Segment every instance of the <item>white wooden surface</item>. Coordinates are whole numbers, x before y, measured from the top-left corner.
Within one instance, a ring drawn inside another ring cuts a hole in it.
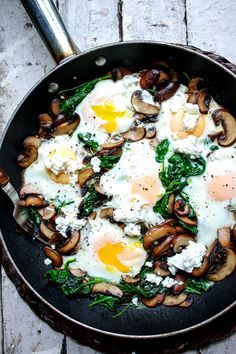
[[[190,44],[221,54],[236,63],[236,48],[235,44],[236,22],[236,0],[103,0],[54,0],[67,26],[77,45],[83,50],[102,44],[115,41],[134,39],[149,39]],[[28,90],[47,72],[55,66],[31,22],[21,5],[19,0],[0,0],[0,132],[1,134],[12,112]],[[1,301],[0,322],[0,353],[26,354],[30,353],[53,354],[96,354],[94,350],[80,345],[54,331],[47,325],[36,317],[22,300],[16,292],[14,287],[2,269],[0,297]],[[236,353],[236,334],[221,342],[190,353],[215,354],[231,354]]]

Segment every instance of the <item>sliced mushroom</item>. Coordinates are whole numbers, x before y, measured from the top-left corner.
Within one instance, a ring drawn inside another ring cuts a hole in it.
[[[151,298],[141,298],[142,303],[146,306],[149,307],[153,308],[160,304],[162,304],[165,298],[165,295],[163,294],[157,294],[157,295]]]
[[[140,282],[141,278],[138,276],[132,277],[128,275],[124,275],[123,277],[122,275],[122,278],[124,281],[125,282],[128,284],[138,284],[136,283]]]
[[[191,79],[188,84],[188,93],[192,93],[200,90],[204,87],[204,84],[205,82],[203,78],[196,77],[196,78]]]
[[[187,294],[182,293],[178,295],[166,295],[164,301],[163,300],[163,305],[168,306],[175,306],[179,305],[185,301],[187,297]]]
[[[124,144],[125,140],[123,136],[118,136],[116,137],[115,137],[106,143],[102,145],[102,148],[105,149],[110,150],[120,147]]]
[[[72,232],[71,236],[62,247],[58,248],[57,251],[61,254],[67,254],[72,252],[70,251],[73,251],[75,247],[78,243],[80,239],[80,232],[76,230]]]
[[[149,127],[146,131],[146,133],[145,138],[150,139],[151,139],[155,138],[156,134],[156,128],[154,127]]]
[[[7,174],[5,170],[0,167],[0,185],[1,187],[5,187],[9,182],[9,176]]]
[[[155,261],[153,265],[153,272],[157,275],[164,277],[169,275],[170,273],[169,269],[168,271],[168,267],[167,263],[160,261]]]
[[[189,214],[190,210],[190,208],[188,204],[183,201],[185,200],[181,199],[179,199],[175,202],[174,207],[174,211],[177,216],[187,216]]]
[[[45,246],[43,250],[45,255],[51,260],[54,267],[57,268],[61,267],[61,266],[63,262],[62,256],[55,250],[49,247],[50,246]]]
[[[40,147],[41,143],[41,142],[40,138],[39,138],[35,136],[28,136],[28,137],[24,139],[23,144],[24,147],[30,146],[34,146],[37,150]]]
[[[100,194],[103,195],[104,195],[104,194],[98,181],[94,184],[95,191]]]
[[[25,195],[31,194],[40,195],[40,191],[35,187],[35,185],[28,183],[30,184],[23,185],[19,192],[20,199],[23,199],[27,196]]]
[[[202,114],[206,114],[208,113],[211,99],[211,96],[208,90],[209,89],[203,89],[198,92],[197,104],[198,102],[199,109]]]
[[[169,214],[173,214],[174,208],[175,196],[174,194],[170,194],[167,206],[166,208]]]
[[[177,234],[176,230],[173,226],[166,224],[164,225],[157,225],[148,230],[144,236],[143,243],[144,249],[148,250],[149,249],[150,249],[153,243],[163,237],[166,237],[172,235],[176,236]]]
[[[198,91],[197,91],[195,92],[194,92],[190,94],[189,95],[187,101],[187,103],[196,104],[198,103]]]
[[[103,208],[105,209],[101,209],[100,214],[99,213],[100,218],[107,219],[113,218],[113,214],[114,210],[113,208]]]
[[[153,253],[154,259],[157,259],[170,248],[173,241],[175,237],[175,235],[170,235],[162,242],[158,245],[153,247]]]
[[[186,286],[186,281],[185,277],[181,274],[176,274],[175,279],[176,280],[180,283],[179,284],[175,284],[172,288],[173,295],[174,294],[179,294],[183,292],[185,290]]]
[[[193,298],[191,297],[187,297],[185,301],[178,305],[178,307],[185,308],[186,308],[190,307],[193,303]]]
[[[53,218],[56,214],[56,209],[54,205],[51,204],[46,207],[42,209],[38,209],[38,212],[44,221],[47,221]]]
[[[113,68],[111,71],[111,76],[112,74],[113,81],[117,81],[122,79],[125,75],[129,75],[132,74],[132,71],[126,67],[116,67],[118,68]]]
[[[83,271],[79,268],[73,268],[69,267],[69,270],[71,274],[77,277],[84,277],[86,274],[87,273]]]
[[[52,135],[55,136],[66,134],[70,134],[76,129],[80,122],[80,118],[77,114],[73,120],[69,120],[66,122],[62,124],[61,124],[54,128]]]
[[[144,127],[140,126],[136,127],[135,127],[127,132],[123,134],[124,138],[129,141],[134,142],[138,141],[144,138],[146,133],[146,129]]]
[[[213,112],[212,117],[213,118],[216,125],[222,124],[224,130],[224,134],[223,136],[219,136],[217,139],[219,145],[225,147],[232,145],[236,140],[236,121],[234,117],[227,111],[224,109],[218,109]]]
[[[188,246],[189,242],[193,240],[194,239],[187,234],[183,234],[178,236],[173,240],[173,249],[174,253],[180,253],[184,247]]]
[[[54,115],[59,116],[61,111],[60,106],[60,99],[56,98],[54,99],[53,99],[50,106],[51,110],[52,111]]]
[[[172,97],[176,92],[178,89],[180,85],[178,81],[171,81],[168,85],[157,92],[154,97],[156,101],[161,102],[165,101]]]
[[[95,212],[92,212],[89,216],[90,219],[95,220],[97,216],[97,212],[93,211]]]
[[[48,228],[44,221],[41,221],[40,226],[40,230],[43,235],[47,240],[51,240],[51,239],[55,232]]]
[[[33,194],[28,194],[21,197],[21,198],[25,198],[18,201],[18,205],[24,207],[29,207],[40,208],[47,207],[48,205],[48,203],[41,194],[35,194],[31,193]]]
[[[206,253],[203,259],[203,261],[201,267],[197,268],[194,268],[191,274],[195,277],[200,277],[207,272],[211,264],[209,260],[210,257],[212,253],[217,245],[218,241],[216,239],[207,249]]]
[[[53,119],[49,114],[45,113],[40,115],[39,114],[38,118],[40,125],[42,128],[51,126],[52,122],[53,124]]]
[[[83,169],[83,170],[79,172],[78,177],[78,182],[80,186],[82,186],[94,175],[94,171],[93,171],[92,167],[88,167],[90,168]]]
[[[123,294],[123,293],[118,287],[111,284],[106,283],[102,282],[94,285],[93,288],[92,292],[94,293],[98,293],[109,294],[116,297],[122,298]]]
[[[151,69],[142,73],[140,81],[140,85],[142,89],[146,89],[144,90],[150,89],[154,87],[156,82],[158,81],[160,75],[159,70],[155,69]]]
[[[217,139],[223,136],[224,136],[224,131],[220,130],[222,131],[218,131],[214,133],[210,134],[208,134],[208,137],[212,140],[210,141],[214,141],[217,137]]]
[[[182,226],[179,225],[175,226],[175,227],[178,234],[179,235],[186,233],[188,231]]]
[[[166,72],[162,70],[160,70],[160,73],[159,78],[156,84],[157,91],[158,90],[159,90],[168,85],[170,81],[170,77],[167,72]]]
[[[59,114],[61,115],[57,116],[52,125],[53,128],[55,128],[63,124],[68,122],[68,120],[67,116],[63,115],[65,114]]]
[[[230,247],[232,246],[231,241],[231,232],[230,227],[224,227],[217,230],[217,236],[218,240],[222,247]]]
[[[25,146],[23,152],[19,155],[17,159],[18,165],[22,168],[26,168],[32,164],[33,162],[37,160],[38,154],[38,150],[35,146],[31,145],[27,145],[29,146]]]
[[[236,256],[234,252],[234,251],[229,248],[223,248],[224,252],[226,253],[226,257],[225,261],[218,271],[212,274],[207,274],[207,279],[215,282],[220,281],[224,279],[233,272],[236,266]]]
[[[158,114],[160,110],[160,108],[156,106],[149,103],[144,102],[142,99],[142,92],[143,91],[138,90],[134,91],[131,97],[131,102],[135,111],[136,112],[144,114],[149,116],[153,116]]]

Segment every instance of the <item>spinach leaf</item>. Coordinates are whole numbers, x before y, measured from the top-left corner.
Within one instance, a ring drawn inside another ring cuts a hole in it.
[[[136,295],[139,297],[143,297],[150,298],[158,294],[165,292],[165,289],[161,284],[157,286],[156,284],[148,282],[143,277],[139,283],[135,284],[128,284],[122,281],[119,285],[119,288],[125,293],[129,294]]]
[[[168,140],[169,139],[166,139],[164,140],[157,146],[156,151],[156,161],[159,162],[163,162],[166,155],[168,151],[170,143]]]
[[[99,167],[104,168],[109,168],[109,169],[113,168],[116,163],[120,160],[121,156],[121,154],[115,156],[111,155],[107,155],[101,156],[99,158],[101,162],[101,166]]]
[[[97,193],[93,183],[93,185],[90,186],[85,198],[84,199],[79,209],[79,215],[80,217],[84,217],[89,215],[93,212],[94,208],[98,205],[99,201],[101,201],[101,196]]]
[[[199,295],[210,290],[213,287],[214,283],[205,279],[201,279],[191,278],[192,277],[188,278],[186,282],[187,284],[186,288],[184,291],[185,293],[190,294],[199,294]]]
[[[83,100],[94,88],[96,84],[100,81],[105,80],[111,78],[111,75],[106,75],[106,76],[99,78],[93,80],[80,85],[77,87],[73,89],[65,90],[62,92],[74,91],[74,94],[68,98],[61,102],[61,113],[70,116],[72,115],[76,108]]]
[[[211,145],[210,148],[211,151],[215,151],[219,149],[219,146],[215,145]]]
[[[111,311],[114,311],[118,309],[121,305],[124,300],[120,298],[107,295],[100,294],[95,297],[94,301],[89,304],[89,308],[90,307],[97,305],[102,305],[107,308]]]
[[[39,214],[36,209],[32,208],[28,208],[30,209],[27,209],[27,214],[28,220],[32,226],[33,227],[38,228],[41,222],[41,220]]]
[[[92,139],[92,135],[91,133],[81,134],[83,133],[78,133],[78,135],[77,135],[79,140],[83,142],[86,146],[90,147],[92,150],[97,151],[99,147],[98,141],[97,143],[96,141]]]

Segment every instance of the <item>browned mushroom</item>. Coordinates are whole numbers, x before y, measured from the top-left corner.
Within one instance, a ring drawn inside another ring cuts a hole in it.
[[[116,136],[114,137],[104,144],[102,146],[103,149],[111,150],[122,146],[124,144],[125,140],[123,136]]]
[[[208,113],[211,99],[211,96],[208,90],[209,89],[203,89],[198,92],[197,102],[199,107],[199,109],[202,114],[206,114]]]
[[[105,208],[100,210],[100,215],[99,213],[100,218],[107,219],[113,218],[113,214],[114,210],[113,208]]]
[[[217,230],[217,236],[218,240],[222,247],[230,247],[232,246],[231,239],[231,232],[230,227],[224,227]]]
[[[180,85],[178,81],[171,81],[168,85],[160,90],[156,93],[155,92],[155,97],[154,95],[156,101],[161,102],[165,101],[172,97],[176,92],[178,89]]]
[[[178,295],[166,295],[164,301],[163,300],[163,305],[168,306],[175,306],[179,305],[185,301],[187,297],[187,294],[182,293]]]
[[[217,137],[217,139],[220,137],[224,136],[224,131],[222,130],[220,131],[218,131],[214,133],[210,134],[208,134],[208,137],[212,140],[210,141],[214,141]]]
[[[170,81],[170,77],[167,72],[166,72],[162,70],[158,71],[160,72],[159,78],[156,84],[156,86],[157,90],[161,89],[166,86],[167,86]]]
[[[95,191],[100,194],[103,195],[104,195],[101,187],[98,181],[94,184]]]
[[[44,221],[41,221],[40,226],[40,230],[42,234],[47,240],[51,240],[52,237],[55,232],[48,228]]]
[[[40,196],[40,191],[37,189],[35,185],[28,183],[30,184],[23,185],[20,190],[19,193],[20,199],[23,199],[27,196],[25,195],[31,194],[35,194],[35,195],[39,194]]]
[[[225,256],[224,262],[217,271],[213,273],[207,274],[207,279],[215,282],[220,281],[224,279],[233,272],[236,266],[236,256],[234,252],[234,251],[229,248],[225,247],[223,250],[225,254],[224,256]]]
[[[24,195],[20,197],[21,199],[17,202],[19,206],[26,207],[26,208],[31,207],[40,208],[47,207],[49,203],[47,202],[41,194],[32,194],[34,193],[30,194]]]
[[[182,226],[179,225],[175,226],[175,227],[178,234],[179,235],[186,233],[188,231]]]
[[[138,284],[136,283],[140,282],[141,278],[138,276],[132,277],[128,275],[124,275],[123,277],[122,275],[122,278],[124,281],[125,282],[128,284]]]
[[[80,186],[82,186],[94,175],[94,171],[93,171],[92,167],[88,167],[88,168],[81,170],[78,174],[78,182]]]
[[[80,116],[74,113],[74,115],[73,119],[69,120],[68,121],[56,126],[53,130],[52,135],[55,136],[66,134],[70,134],[76,129],[80,122]]]
[[[5,187],[9,182],[9,177],[5,171],[5,170],[0,167],[0,185],[1,187]]]
[[[158,245],[153,247],[153,253],[154,259],[158,259],[164,253],[168,250],[169,250],[173,241],[175,237],[175,235],[171,235],[167,237],[166,238],[166,239]]]
[[[160,75],[159,70],[155,69],[149,69],[151,70],[144,71],[141,75],[140,84],[141,88],[146,90],[149,89],[153,88],[158,80]]]
[[[135,91],[134,91],[131,97],[131,102],[135,111],[136,112],[144,114],[144,115],[153,116],[158,114],[160,110],[160,108],[155,105],[153,105],[149,103],[144,102],[142,99],[142,91],[138,90],[137,90]]]
[[[33,162],[37,160],[38,154],[38,150],[35,146],[31,145],[26,145],[28,146],[24,146],[24,148],[23,152],[19,155],[17,159],[18,165],[22,168],[26,168],[32,164]]]
[[[138,141],[144,138],[146,133],[146,129],[144,127],[140,126],[136,127],[135,127],[127,132],[123,134],[124,138],[129,141],[134,142]]]
[[[84,277],[86,274],[87,273],[83,271],[79,268],[73,268],[69,267],[69,270],[71,274],[77,277]]]
[[[169,269],[168,271],[168,267],[167,263],[160,261],[155,261],[153,265],[153,270],[154,274],[164,277],[164,276],[168,276],[170,273]]]
[[[54,205],[51,204],[46,207],[41,209],[38,209],[38,212],[43,220],[46,221],[47,221],[53,218],[56,214],[56,209]]]
[[[113,81],[121,80],[125,75],[129,75],[132,74],[132,71],[126,67],[116,67],[118,68],[113,68],[111,71],[111,73]]]
[[[93,212],[89,215],[89,219],[95,220],[97,216],[97,212],[93,211],[95,212]]]
[[[187,297],[185,301],[178,305],[178,307],[185,308],[186,308],[190,307],[193,303],[193,298],[191,297]]]
[[[213,118],[216,125],[222,124],[224,131],[224,135],[220,136],[218,136],[217,140],[219,145],[225,147],[232,145],[236,140],[236,121],[235,119],[229,112],[222,108],[223,109],[218,109],[213,112],[212,114],[212,118]]]
[[[73,251],[75,247],[78,243],[80,239],[80,232],[76,230],[77,231],[73,231],[70,238],[67,240],[63,246],[57,249],[58,252],[62,254],[67,254],[72,252],[70,251]]]
[[[177,216],[187,216],[189,214],[190,210],[190,208],[188,204],[182,199],[179,199],[175,202],[174,207],[174,211]]]
[[[143,243],[144,249],[148,250],[149,249],[150,249],[153,243],[163,237],[166,237],[172,235],[176,236],[177,234],[176,230],[173,226],[166,224],[164,225],[157,225],[148,230],[144,236]]]
[[[185,277],[181,274],[176,274],[175,279],[176,280],[180,283],[179,284],[175,284],[172,288],[173,295],[174,294],[179,294],[183,292],[185,290],[186,286],[186,281]]]
[[[54,129],[59,126],[63,124],[68,122],[68,120],[67,116],[63,115],[65,114],[59,114],[61,115],[57,116],[52,125],[52,129],[53,127]]]
[[[193,78],[189,81],[188,86],[188,93],[192,93],[198,91],[204,87],[204,83],[205,83],[203,78],[195,77],[197,78]]]
[[[60,99],[56,98],[54,99],[53,99],[50,106],[51,110],[52,111],[54,115],[59,116],[61,111],[60,106]]]
[[[118,287],[108,283],[101,282],[94,285],[92,291],[94,293],[98,293],[109,294],[113,296],[121,298],[123,295],[123,293]]]
[[[39,138],[35,136],[28,136],[28,137],[24,139],[23,144],[24,147],[30,146],[34,146],[37,150],[40,147],[41,143],[41,142],[40,138]]]
[[[203,261],[201,267],[197,268],[194,268],[191,274],[195,277],[200,277],[207,272],[211,264],[209,259],[214,250],[217,246],[218,242],[216,239],[207,249],[206,253],[203,259]]]
[[[149,307],[153,308],[160,304],[162,304],[165,298],[165,295],[163,294],[157,294],[157,295],[151,298],[141,298],[142,303],[146,306]]]
[[[146,131],[146,133],[145,138],[150,139],[151,139],[155,138],[156,134],[156,128],[154,127],[149,127]]]
[[[189,94],[187,101],[187,103],[196,104],[197,104],[198,100],[198,91],[194,92],[191,92],[193,93]]]
[[[189,242],[193,240],[194,239],[187,234],[180,234],[182,235],[178,235],[173,241],[173,249],[174,253],[180,253],[184,247],[188,246]]]
[[[166,208],[169,214],[173,214],[174,208],[175,196],[174,194],[170,194],[168,201],[167,207]]]
[[[62,256],[55,250],[48,246],[45,246],[43,250],[45,255],[51,260],[54,267],[57,268],[61,267],[61,266],[63,262]]]
[[[53,124],[53,119],[49,114],[45,113],[42,114],[38,116],[38,120],[40,124],[40,125],[42,128],[51,126],[52,122]]]

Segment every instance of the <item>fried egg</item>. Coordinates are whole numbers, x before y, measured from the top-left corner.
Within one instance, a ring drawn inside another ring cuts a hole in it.
[[[87,224],[81,231],[80,248],[76,256],[76,262],[71,265],[75,268],[78,267],[89,275],[98,277],[102,277],[108,280],[118,282],[121,280],[121,276],[127,274],[133,277],[138,274],[142,266],[145,262],[147,256],[141,241],[127,237],[119,226],[115,224],[111,224],[108,220],[97,217],[95,220],[90,220]]]
[[[236,150],[233,146],[226,149],[220,149],[213,152],[207,161],[206,170],[204,174],[200,176],[192,177],[189,185],[185,188],[185,192],[189,195],[190,201],[196,212],[198,219],[198,232],[197,237],[198,241],[206,245],[211,244],[217,236],[217,229],[227,226],[232,227],[235,221],[234,220],[233,213],[229,211],[228,206],[236,204]]]

